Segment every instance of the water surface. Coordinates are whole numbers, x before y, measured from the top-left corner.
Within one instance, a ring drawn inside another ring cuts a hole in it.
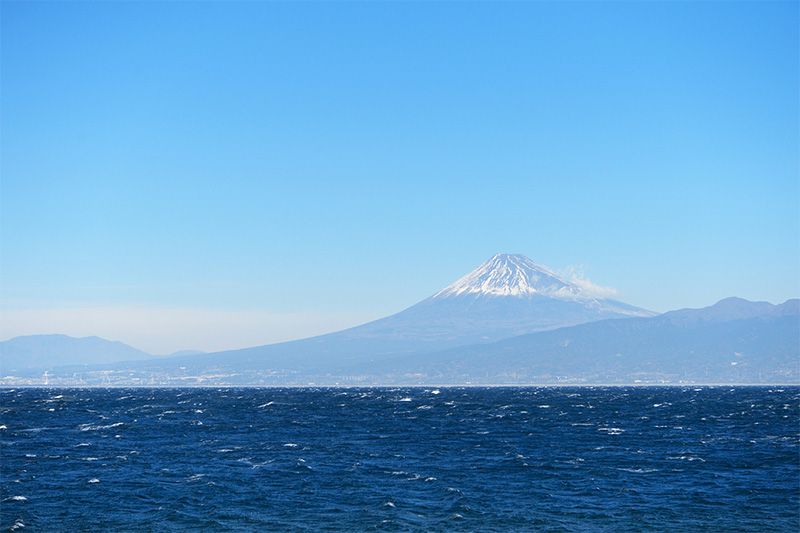
[[[0,389],[0,442],[2,446],[2,506],[0,529],[34,531],[783,531],[800,531],[799,387],[559,387],[551,388],[190,389]]]

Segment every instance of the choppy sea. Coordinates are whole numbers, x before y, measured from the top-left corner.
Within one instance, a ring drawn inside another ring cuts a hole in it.
[[[0,529],[7,531],[95,532],[230,531],[554,531],[707,531],[798,532],[800,526],[800,387],[545,387],[540,388],[156,389],[0,389],[1,486]]]

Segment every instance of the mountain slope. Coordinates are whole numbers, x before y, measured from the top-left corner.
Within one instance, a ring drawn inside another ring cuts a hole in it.
[[[586,383],[677,382],[681,381],[731,383],[800,382],[800,300],[790,300],[780,305],[730,298],[703,309],[684,309],[655,317],[608,320],[516,337],[491,344],[466,347],[418,356],[400,358],[353,370],[383,376],[388,382],[443,383],[544,383],[563,382]]]
[[[397,314],[346,330],[301,340],[238,350],[163,360],[164,365],[174,364],[199,369],[210,366],[226,371],[247,369],[312,371],[317,373],[341,367],[357,359],[376,360],[399,355],[427,352],[497,340],[528,333],[610,318],[633,316],[654,316],[651,312],[613,300],[596,298],[584,293],[582,288],[559,277],[545,268],[520,255],[497,254],[469,274],[436,294]]]
[[[416,339],[428,341],[455,341],[459,344],[469,341],[488,342],[527,333],[604,319],[631,316],[654,316],[651,312],[613,300],[592,297],[577,285],[567,281],[522,255],[497,254],[469,274],[432,296],[397,314],[348,330],[348,336],[361,338],[383,336],[394,339]]]

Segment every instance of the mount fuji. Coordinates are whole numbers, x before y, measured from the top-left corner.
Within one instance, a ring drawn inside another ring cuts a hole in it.
[[[519,335],[612,318],[649,317],[655,313],[614,300],[595,297],[580,285],[567,280],[522,255],[497,254],[470,273],[428,298],[396,314],[352,328],[324,335],[293,341],[231,351],[130,363],[127,367],[152,368],[154,364],[169,375],[176,367],[188,375],[240,373],[240,376],[283,376],[293,382],[294,377],[338,374],[355,364],[470,345],[494,342]]]
[[[568,281],[522,255],[496,254],[467,275],[428,298],[397,314],[334,334],[334,336],[345,335],[350,339],[383,338],[389,340],[421,344],[423,350],[442,343],[454,346],[494,341],[518,335],[611,318],[655,316],[652,312],[617,301],[595,297],[582,286]]]

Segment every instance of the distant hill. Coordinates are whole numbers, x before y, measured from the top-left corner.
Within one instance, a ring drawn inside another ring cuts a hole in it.
[[[106,340],[95,336],[80,338],[57,334],[48,335],[20,336],[0,343],[0,372],[6,374],[17,370],[39,368],[43,369],[68,365],[90,365],[114,363],[124,361],[151,358],[150,354],[119,342]]]
[[[798,300],[789,300],[780,305],[774,305],[767,302],[751,302],[741,298],[731,297],[722,300],[711,306],[699,309],[683,309],[662,314],[662,320],[667,320],[674,324],[684,326],[699,322],[724,322],[739,319],[762,317],[798,316]]]
[[[707,308],[675,310],[656,317],[607,320],[516,337],[485,345],[477,345],[421,355],[397,358],[354,370],[382,376],[388,381],[400,383],[573,383],[698,382],[721,383],[800,382],[800,300],[790,300],[780,305],[729,298]]]

